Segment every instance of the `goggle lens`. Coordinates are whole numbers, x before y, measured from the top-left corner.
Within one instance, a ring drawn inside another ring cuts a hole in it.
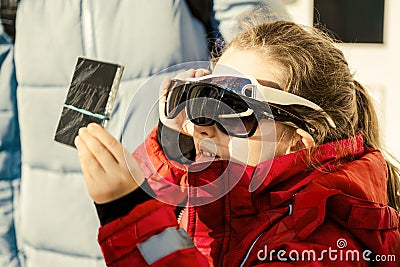
[[[192,84],[181,84],[172,88],[170,87],[167,97],[166,114],[167,118],[173,118],[186,107],[186,111],[189,118],[194,124],[202,126],[212,126],[215,122],[220,130],[229,135],[237,137],[248,137],[252,135],[257,127],[257,119],[253,111],[241,97],[236,94],[221,88],[219,86],[212,84],[198,83]]]
[[[167,99],[165,109],[165,115],[169,118],[173,118],[185,107],[184,102],[186,101],[187,97],[187,93],[186,88],[184,83],[178,80],[172,80],[167,92]]]
[[[275,82],[263,81],[264,84],[268,83],[268,85],[260,85],[257,80],[243,77],[225,76],[218,76],[197,78],[187,82],[177,80],[173,80],[167,92],[167,102],[165,108],[165,114],[167,118],[173,118],[185,108],[193,123],[200,125],[211,125],[215,122],[221,130],[230,135],[240,137],[249,137],[253,135],[258,124],[257,119],[264,118],[290,124],[305,130],[310,133],[316,132],[312,125],[308,124],[297,107],[311,109],[323,115],[325,119],[333,129],[337,127],[331,117],[318,105],[302,97],[282,90]],[[213,99],[218,103],[213,103],[208,100],[192,100],[197,98]],[[187,105],[187,100],[191,100],[191,105]],[[257,116],[253,113],[256,111]]]

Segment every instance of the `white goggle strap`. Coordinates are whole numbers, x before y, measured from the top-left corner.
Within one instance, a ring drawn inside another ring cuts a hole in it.
[[[322,113],[332,128],[336,128],[335,124],[331,117],[319,106],[311,101],[297,95],[280,90],[273,88],[268,87],[258,84],[257,89],[253,94],[253,98],[260,101],[266,101],[274,104],[283,105],[299,105],[308,107],[313,109]]]

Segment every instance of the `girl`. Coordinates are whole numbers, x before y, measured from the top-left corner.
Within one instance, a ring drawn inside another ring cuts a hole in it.
[[[342,53],[334,46],[333,41],[316,30],[306,29],[291,22],[281,21],[252,25],[245,19],[245,29],[233,39],[219,59],[211,76],[207,70],[189,70],[168,83],[160,114],[166,119],[150,135],[143,145],[134,154],[135,158],[125,155],[121,144],[98,125],[93,124],[81,129],[75,141],[88,190],[96,205],[102,226],[99,233],[99,242],[108,266],[258,266],[273,264],[281,266],[302,264],[316,266],[368,266],[385,257],[384,266],[395,266],[400,256],[399,210],[398,171],[381,155],[377,119],[367,92],[352,76]],[[178,130],[186,135],[178,137],[186,141],[183,151],[194,144],[195,154],[183,153],[182,162],[168,158],[167,145],[169,139],[161,131],[166,133]],[[193,130],[181,126],[183,115],[192,122]],[[185,208],[176,221],[176,206],[183,200]],[[242,74],[223,73],[221,64],[236,70]],[[171,190],[168,183],[182,186],[183,190]],[[167,190],[169,197],[158,199]],[[187,159],[196,161],[189,164]]]

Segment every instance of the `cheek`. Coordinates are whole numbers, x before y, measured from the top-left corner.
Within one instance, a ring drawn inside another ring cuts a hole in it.
[[[276,146],[276,133],[275,126],[273,122],[266,121],[265,123],[261,122],[255,133],[252,137],[248,138],[231,138],[230,142],[229,147],[230,154],[233,159],[251,166],[254,166],[260,163],[274,158]]]

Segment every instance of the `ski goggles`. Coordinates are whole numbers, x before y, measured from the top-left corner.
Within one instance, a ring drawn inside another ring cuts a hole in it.
[[[251,77],[241,77],[222,75],[208,75],[198,78],[191,78],[186,81],[175,79],[172,80],[166,94],[165,116],[170,119],[175,118],[179,112],[186,108],[186,113],[190,121],[196,125],[205,126],[210,126],[214,124],[223,132],[231,136],[242,138],[250,137],[255,133],[260,119],[266,119],[295,124],[299,128],[306,130],[310,133],[313,133],[312,126],[308,125],[292,107],[296,105],[310,108],[316,111],[323,113],[330,126],[334,128],[336,127],[333,121],[329,115],[323,111],[321,107],[310,101],[299,96],[281,90],[278,85],[270,82],[269,86],[263,86],[255,79]]]

